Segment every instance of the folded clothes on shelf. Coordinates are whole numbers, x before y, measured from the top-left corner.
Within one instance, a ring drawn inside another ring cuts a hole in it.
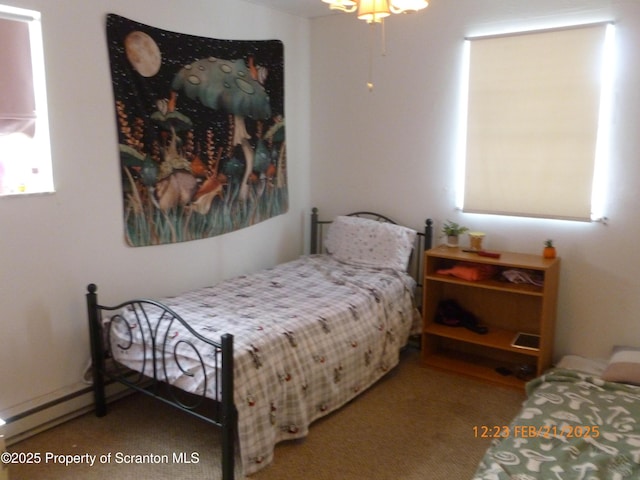
[[[527,271],[520,269],[510,269],[502,271],[502,276],[507,280],[512,283],[522,284],[527,283],[538,286],[544,286],[544,278],[542,274]]]
[[[438,275],[439,274],[451,275],[465,280],[472,281],[486,280],[495,277],[498,271],[496,266],[492,265],[478,263],[464,262],[459,262],[450,268],[437,270]]]

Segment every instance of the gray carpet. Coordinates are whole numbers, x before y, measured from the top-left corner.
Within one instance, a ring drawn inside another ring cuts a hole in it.
[[[475,438],[473,427],[483,425],[504,425],[515,415],[524,397],[523,392],[498,387],[475,380],[421,367],[418,351],[409,350],[403,353],[400,365],[381,381],[345,407],[314,423],[307,438],[277,445],[273,463],[249,478],[255,480],[307,479],[312,480],[446,480],[463,480],[472,477],[479,460],[489,444],[488,440]],[[107,416],[100,419],[90,414],[71,421],[12,446],[9,451],[41,454],[41,463],[36,465],[10,465],[10,480],[61,479],[219,479],[219,434],[213,427],[141,395],[132,395],[111,405]],[[46,454],[96,455],[96,464],[62,465]],[[168,456],[168,461],[155,464],[124,463],[133,459],[125,455],[147,455]]]

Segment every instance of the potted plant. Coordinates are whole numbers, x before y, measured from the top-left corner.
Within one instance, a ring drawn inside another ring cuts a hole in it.
[[[459,247],[459,236],[470,230],[466,227],[462,226],[455,222],[448,220],[443,226],[442,231],[447,240],[446,241],[446,245],[450,247]]]

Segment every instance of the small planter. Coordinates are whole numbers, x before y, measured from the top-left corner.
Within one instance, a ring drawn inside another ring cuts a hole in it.
[[[446,238],[446,246],[454,248],[459,247],[459,236],[457,235],[448,235]]]
[[[460,225],[449,220],[443,225],[442,232],[446,239],[446,246],[454,248],[459,247],[459,236],[467,232],[468,228]]]

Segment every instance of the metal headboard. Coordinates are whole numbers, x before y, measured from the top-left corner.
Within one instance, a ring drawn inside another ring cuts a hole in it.
[[[418,232],[412,254],[409,263],[407,271],[417,282],[416,300],[420,302],[422,297],[421,293],[423,276],[423,263],[424,257],[423,252],[431,248],[433,239],[433,221],[428,218],[425,222],[424,231]],[[315,254],[324,252],[324,248],[323,243],[325,235],[325,226],[330,225],[333,220],[320,220],[318,208],[313,207],[311,217],[311,228],[310,253]],[[365,211],[349,213],[347,216],[353,216],[367,218],[382,222],[392,223],[397,225],[398,223],[384,215],[373,212]]]

